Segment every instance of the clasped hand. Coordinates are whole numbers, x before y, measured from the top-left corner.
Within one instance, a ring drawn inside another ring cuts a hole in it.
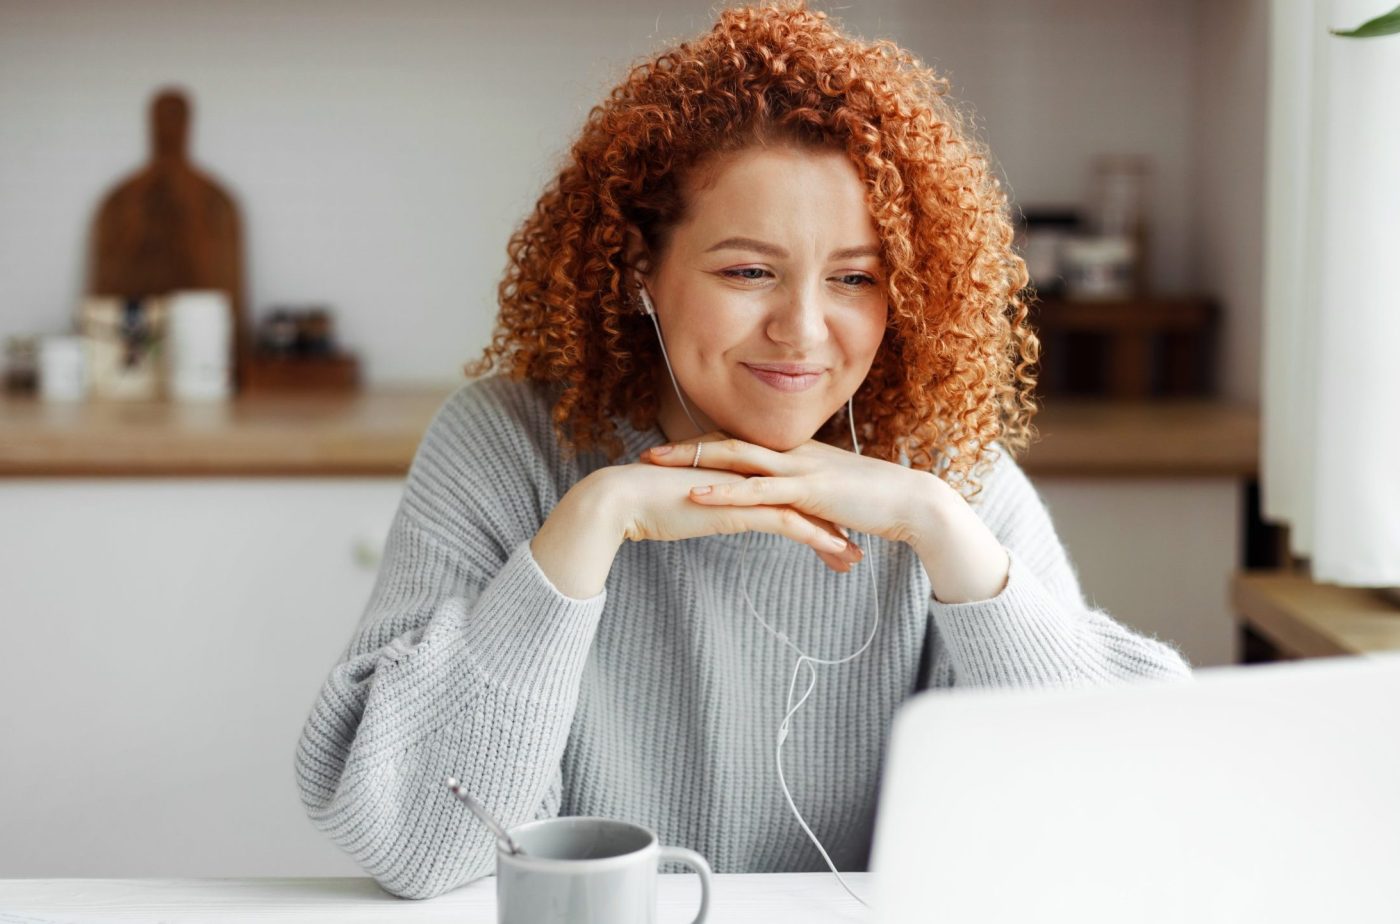
[[[667,486],[684,494],[678,500],[689,507],[690,517],[676,511],[694,525],[668,529],[657,523],[633,522],[627,530],[628,538],[686,538],[686,532],[699,535],[696,514],[704,521],[706,533],[734,533],[752,530],[779,533],[810,545],[831,569],[845,572],[864,555],[853,543],[838,551],[827,540],[846,537],[848,529],[900,542],[914,542],[919,526],[919,517],[941,480],[884,460],[867,457],[814,440],[780,452],[713,431],[692,440],[668,447],[654,447],[641,453],[640,463],[676,470]],[[697,442],[704,443],[699,467],[691,468]]]

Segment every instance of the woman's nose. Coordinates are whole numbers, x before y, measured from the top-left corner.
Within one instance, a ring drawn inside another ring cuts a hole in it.
[[[787,344],[796,352],[806,355],[826,340],[828,335],[825,307],[817,285],[804,285],[791,288],[775,307],[768,326],[768,334],[774,341]]]

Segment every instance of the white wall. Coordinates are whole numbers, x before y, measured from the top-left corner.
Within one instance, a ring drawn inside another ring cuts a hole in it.
[[[1185,0],[1000,0],[943,2],[915,4],[899,38],[936,68],[949,70],[956,95],[972,107],[1017,202],[1083,204],[1090,193],[1090,159],[1098,153],[1148,153],[1158,170],[1150,193],[1153,228],[1149,259],[1154,286],[1166,292],[1194,291],[1197,281],[1190,244],[1195,222],[1196,197],[1189,184],[1195,123],[1191,90],[1196,57],[1195,6]]]
[[[551,175],[587,111],[639,56],[710,27],[711,5],[677,0],[492,4],[423,0],[378,4],[322,1],[210,3],[0,0],[0,334],[62,330],[80,293],[84,236],[101,193],[141,164],[146,150],[146,106],[151,92],[169,80],[186,84],[195,99],[193,156],[238,197],[247,228],[249,301],[256,314],[276,302],[323,299],[335,307],[342,340],[361,353],[371,382],[451,380],[488,340],[507,238]],[[1163,291],[1198,288],[1199,195],[1192,159],[1201,155],[1197,74],[1205,51],[1209,70],[1221,73],[1236,49],[1199,25],[1215,4],[1178,0],[863,0],[841,5],[819,2],[858,34],[895,39],[952,78],[954,95],[970,107],[1019,203],[1078,203],[1087,192],[1089,158],[1098,152],[1149,151],[1158,161],[1153,277]],[[1248,365],[1256,320],[1248,316],[1233,344]]]
[[[1224,393],[1257,407],[1260,401],[1262,327],[1264,170],[1266,133],[1269,6],[1267,0],[1199,0],[1196,40],[1199,63],[1195,76],[1193,95],[1197,129],[1194,152],[1198,231],[1194,240],[1194,256],[1203,288],[1219,297],[1228,310],[1221,337],[1221,387]]]

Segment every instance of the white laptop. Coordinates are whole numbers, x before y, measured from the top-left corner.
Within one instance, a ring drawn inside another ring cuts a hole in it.
[[[1400,922],[1400,654],[1198,669],[1194,683],[1146,682],[1088,689],[928,691],[909,700],[895,718],[879,804],[871,866],[876,919],[887,924],[1162,922]]]

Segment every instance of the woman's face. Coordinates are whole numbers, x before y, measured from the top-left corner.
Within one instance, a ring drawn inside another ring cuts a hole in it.
[[[878,237],[857,171],[842,152],[775,148],[750,148],[725,158],[707,188],[686,187],[687,220],[673,229],[666,253],[643,279],[653,302],[671,366],[693,415],[704,430],[721,429],[735,437],[783,452],[805,442],[854,394],[870,369],[886,328],[887,309]],[[668,440],[679,441],[698,436],[679,402],[663,364],[654,370],[660,397],[660,424]],[[814,371],[805,377],[760,376],[753,366],[800,364]]]

